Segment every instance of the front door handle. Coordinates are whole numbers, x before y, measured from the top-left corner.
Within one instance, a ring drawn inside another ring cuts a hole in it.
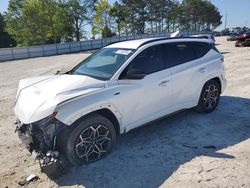
[[[201,73],[207,72],[206,71],[206,67],[202,67],[204,68],[200,68],[199,71]]]
[[[169,80],[164,80],[166,81],[162,81],[159,85],[161,87],[162,87],[166,86],[169,82]]]

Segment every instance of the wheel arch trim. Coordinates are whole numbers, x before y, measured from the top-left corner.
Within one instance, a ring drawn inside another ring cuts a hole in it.
[[[216,79],[214,80],[219,80],[219,84],[222,90],[223,86],[222,84],[223,84],[222,80],[221,75],[217,74],[211,74],[209,75],[202,81],[200,86],[199,89],[198,96],[195,98],[197,98],[196,103],[198,104],[199,99],[203,88],[206,83],[211,80]]]
[[[60,109],[58,112],[59,116],[55,118],[57,118],[60,121],[69,126],[73,125],[75,123],[86,116],[94,113],[98,113],[98,114],[102,115],[107,118],[114,124],[114,128],[116,129],[116,132],[120,134],[125,132],[125,128],[123,124],[122,116],[118,109],[114,106],[111,104],[102,104],[94,107],[84,108],[84,111],[73,113],[70,116],[66,117],[60,116]]]

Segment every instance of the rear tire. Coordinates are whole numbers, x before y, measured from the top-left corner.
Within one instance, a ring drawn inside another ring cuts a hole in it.
[[[209,113],[215,110],[218,104],[221,92],[221,89],[219,83],[215,80],[211,80],[207,82],[206,82],[204,86],[203,87],[199,100],[198,105],[193,109],[196,111],[202,113]]]
[[[116,134],[115,129],[113,125],[110,120],[103,116],[98,114],[92,114],[85,117],[85,118],[78,122],[73,126],[72,130],[68,136],[68,140],[67,138],[65,153],[69,162],[73,165],[80,165],[96,161],[104,157],[109,153],[110,153],[116,142]]]

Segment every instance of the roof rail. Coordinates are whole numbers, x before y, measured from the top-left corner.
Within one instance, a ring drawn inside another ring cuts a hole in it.
[[[140,45],[139,45],[137,49],[138,49],[143,46],[150,43],[164,40],[179,39],[201,39],[197,37],[171,37],[173,38],[167,37],[162,37],[160,38],[152,38],[152,40],[149,40],[145,42]]]

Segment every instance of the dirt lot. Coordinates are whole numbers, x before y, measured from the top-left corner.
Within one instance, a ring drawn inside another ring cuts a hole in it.
[[[112,153],[104,159],[86,166],[75,168],[55,182],[47,178],[44,174],[40,173],[38,163],[32,160],[27,152],[20,143],[15,132],[15,120],[12,108],[19,79],[34,76],[54,73],[58,70],[65,69],[72,66],[88,55],[83,53],[31,59],[0,63],[0,163],[0,187],[18,187],[18,181],[32,173],[37,174],[40,179],[35,182],[31,182],[27,187],[56,187],[60,186],[77,187],[122,187],[192,187],[250,187],[250,87],[250,48],[234,48],[234,42],[227,42],[224,37],[216,38],[220,52],[224,52],[228,86],[222,97],[217,110],[210,114],[197,114],[190,109],[175,115],[153,123],[147,126],[137,129],[119,137],[117,145]],[[212,145],[216,148],[203,148]]]

